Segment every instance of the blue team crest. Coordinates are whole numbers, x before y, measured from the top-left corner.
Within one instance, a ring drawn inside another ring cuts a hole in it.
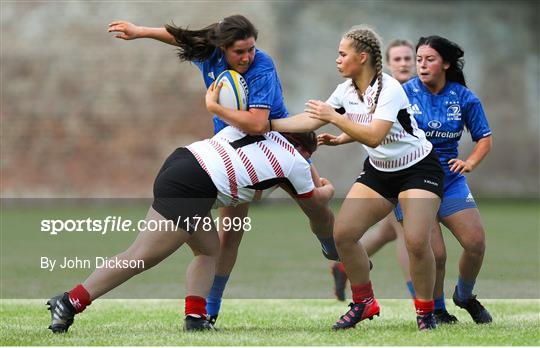
[[[461,121],[461,109],[459,104],[453,104],[447,107],[447,120]]]
[[[436,120],[432,120],[428,122],[428,126],[433,129],[439,129],[442,125],[442,123],[440,121]]]

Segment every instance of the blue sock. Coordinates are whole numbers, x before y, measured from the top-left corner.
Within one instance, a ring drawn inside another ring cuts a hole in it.
[[[475,284],[475,280],[469,281],[464,280],[460,277],[458,277],[457,288],[457,297],[462,301],[464,301],[472,297],[472,292]]]
[[[434,309],[437,310],[446,310],[445,304],[445,300],[444,291],[442,295],[443,296],[434,299]]]
[[[207,304],[206,305],[207,314],[213,316],[218,315],[220,309],[222,296],[228,280],[229,279],[229,275],[224,276],[220,276],[216,275],[211,289],[209,294],[206,300]]]
[[[408,289],[410,293],[412,298],[416,298],[416,293],[414,289],[412,281],[407,281],[407,283],[406,284]]]
[[[317,237],[325,253],[325,257],[330,260],[339,261],[339,256],[337,250],[335,246],[334,238],[333,237],[325,238],[321,238]]]

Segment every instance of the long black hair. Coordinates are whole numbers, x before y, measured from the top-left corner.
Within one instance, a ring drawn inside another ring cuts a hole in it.
[[[420,46],[426,45],[437,51],[444,61],[450,65],[445,74],[447,80],[456,82],[466,86],[466,83],[463,71],[464,63],[464,52],[460,46],[453,42],[445,38],[434,35],[435,36],[422,37],[420,38],[416,47],[416,52]]]
[[[217,47],[230,47],[238,40],[245,40],[252,37],[256,40],[258,32],[254,25],[245,17],[241,15],[233,15],[225,18],[221,21],[210,25],[200,30],[190,30],[186,28],[177,27],[173,24],[169,25],[165,25],[166,30],[174,37],[179,47],[178,54],[181,61],[202,61],[208,59]]]

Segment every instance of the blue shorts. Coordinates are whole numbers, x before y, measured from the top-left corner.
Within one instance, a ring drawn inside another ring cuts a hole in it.
[[[443,198],[438,213],[438,218],[443,218],[454,214],[460,211],[471,208],[477,208],[477,206],[473,196],[467,184],[466,177],[462,175],[453,175],[451,176],[445,175],[444,180],[444,189]],[[394,210],[394,213],[398,221],[403,221],[403,215],[399,203]]]

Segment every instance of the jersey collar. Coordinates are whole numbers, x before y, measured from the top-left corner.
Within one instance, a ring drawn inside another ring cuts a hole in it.
[[[447,80],[445,86],[437,94],[433,94],[421,81],[419,77],[416,77],[417,81],[417,85],[422,92],[429,95],[435,96],[446,95],[451,87],[452,82]]]

